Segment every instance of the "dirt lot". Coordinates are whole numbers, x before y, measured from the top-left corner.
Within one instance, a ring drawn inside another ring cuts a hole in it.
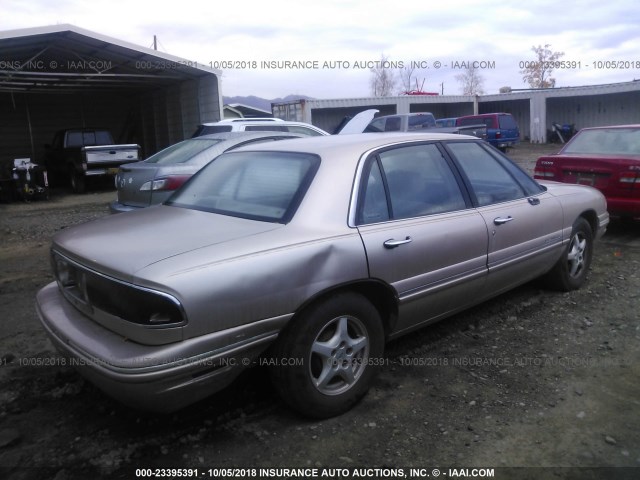
[[[197,468],[199,478],[220,478],[208,468],[317,468],[319,476],[324,468],[406,468],[425,468],[420,478],[436,478],[436,467],[445,478],[466,473],[458,469],[495,468],[496,478],[640,478],[640,224],[615,222],[597,248],[587,285],[579,291],[565,294],[548,291],[531,283],[471,310],[387,345],[386,363],[365,400],[346,415],[325,421],[310,421],[296,415],[280,404],[260,366],[248,372],[227,390],[185,410],[169,416],[145,416],[114,403],[68,367],[62,365],[39,324],[34,309],[34,293],[51,280],[47,253],[50,236],[60,229],[108,214],[106,205],[115,195],[110,190],[78,196],[55,192],[49,201],[0,205],[0,479],[37,479],[136,478],[136,468]],[[537,155],[556,147],[522,145],[510,155],[530,170]],[[390,469],[363,473],[388,478]],[[271,478],[299,477],[284,471]],[[505,467],[547,467],[511,469]]]

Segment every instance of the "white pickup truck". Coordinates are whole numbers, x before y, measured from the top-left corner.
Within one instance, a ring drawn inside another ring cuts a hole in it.
[[[55,134],[52,145],[45,145],[46,150],[45,165],[48,173],[50,185],[59,186],[69,183],[75,193],[83,193],[86,188],[86,178],[94,176],[115,176],[121,165],[139,160],[140,145],[134,144],[126,144],[114,145],[114,141],[110,131],[102,129],[88,128],[78,128],[59,131]]]

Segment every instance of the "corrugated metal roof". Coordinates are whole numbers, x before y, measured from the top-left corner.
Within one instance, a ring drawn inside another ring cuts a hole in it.
[[[67,24],[0,32],[0,91],[17,91],[71,93],[90,90],[145,89],[172,84],[186,79],[212,75],[220,76],[221,72],[199,63],[120,40]]]

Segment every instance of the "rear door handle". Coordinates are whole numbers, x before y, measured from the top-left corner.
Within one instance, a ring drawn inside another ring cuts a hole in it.
[[[509,222],[513,220],[513,217],[509,216],[507,217],[499,217],[495,218],[493,222],[494,222],[495,225],[501,225]]]
[[[407,236],[406,239],[402,240],[398,240],[390,239],[386,241],[383,243],[384,247],[390,249],[395,248],[401,245],[409,243],[413,240],[410,236]]]

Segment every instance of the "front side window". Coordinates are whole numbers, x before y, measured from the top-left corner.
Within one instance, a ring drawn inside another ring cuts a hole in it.
[[[483,148],[480,144],[474,142],[456,143],[447,143],[447,147],[453,154],[468,180],[476,197],[478,206],[482,206],[514,200],[525,196],[525,192],[522,187],[509,172],[488,149]]]
[[[402,219],[442,213],[466,208],[466,203],[455,176],[448,163],[434,143],[414,146],[396,148],[382,152],[372,161],[370,169],[366,177],[359,215],[359,224],[374,223],[391,219]]]
[[[165,204],[174,206],[263,221],[286,223],[291,219],[319,166],[320,160],[317,156],[311,154],[279,152],[235,152],[224,154],[206,166],[168,200]]]

